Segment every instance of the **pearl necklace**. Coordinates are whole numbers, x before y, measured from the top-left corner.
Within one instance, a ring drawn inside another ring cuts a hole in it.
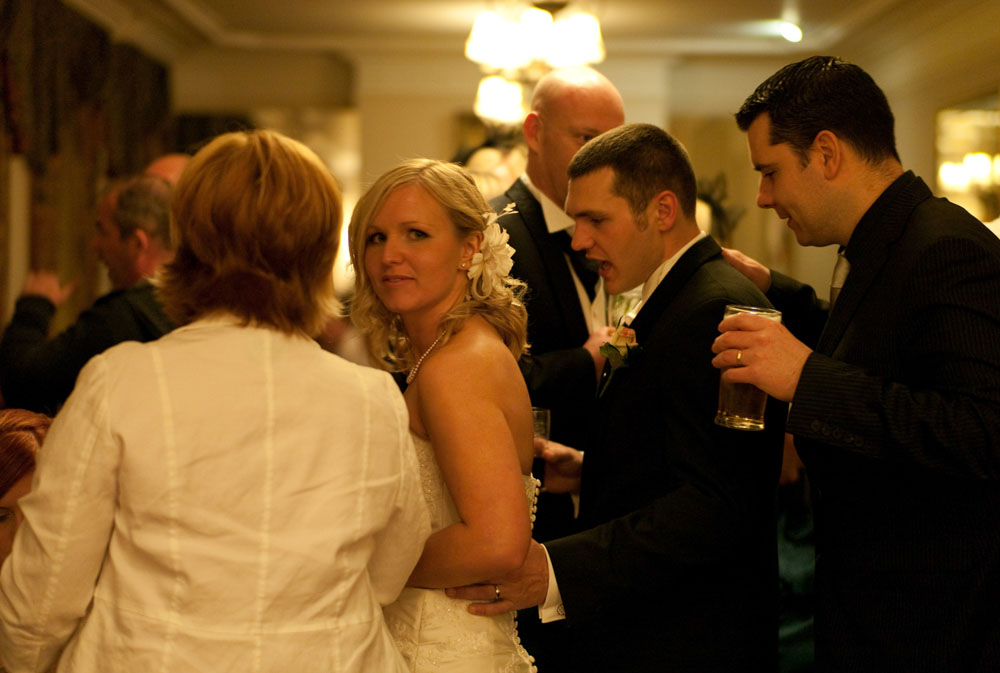
[[[414,366],[406,377],[406,383],[409,385],[414,380],[421,365],[425,358],[431,353],[441,340],[445,333],[442,331],[423,354],[418,358]]]

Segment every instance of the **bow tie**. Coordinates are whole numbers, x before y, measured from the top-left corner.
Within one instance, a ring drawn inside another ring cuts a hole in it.
[[[561,248],[568,256],[573,269],[584,288],[590,300],[594,301],[596,287],[599,276],[596,269],[598,265],[595,261],[587,259],[584,251],[573,250],[571,244],[571,237],[567,231],[563,230],[551,234]]]

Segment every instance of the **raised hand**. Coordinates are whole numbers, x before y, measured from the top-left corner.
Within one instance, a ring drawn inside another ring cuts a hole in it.
[[[27,295],[38,295],[46,298],[58,307],[70,296],[75,288],[75,283],[69,283],[61,286],[58,275],[50,271],[43,270],[28,272],[21,292],[22,296]]]

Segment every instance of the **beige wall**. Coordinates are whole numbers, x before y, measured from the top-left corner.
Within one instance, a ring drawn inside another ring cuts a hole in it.
[[[839,54],[863,66],[885,91],[896,117],[897,143],[904,165],[923,176],[933,190],[936,170],[934,145],[935,117],[937,110],[995,92],[1000,86],[1000,0],[910,0],[896,6],[883,20],[860,31],[843,42]]]
[[[1000,0],[909,0],[840,42],[822,51],[858,63],[872,75],[885,92],[896,117],[897,144],[904,166],[922,176],[932,189],[936,189],[935,123],[937,110],[998,91],[1000,81]],[[755,209],[756,176],[751,172],[743,134],[737,131],[731,115],[759,82],[795,57],[775,59],[744,59],[700,58],[679,63],[673,72],[672,131],[687,145],[699,176],[725,172],[729,181],[730,201],[747,207],[732,244],[774,267],[816,286],[823,295],[836,257],[834,248],[801,248],[773,212]]]
[[[258,107],[300,106],[307,107],[339,107],[351,104],[352,71],[350,64],[339,56],[286,51],[210,48],[188,50],[171,65],[171,101],[176,113],[243,113]]]

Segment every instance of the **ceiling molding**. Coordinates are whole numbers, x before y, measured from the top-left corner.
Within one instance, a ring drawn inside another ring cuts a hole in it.
[[[175,13],[165,10],[154,1],[142,5],[142,12],[137,11],[135,1],[123,0],[63,0],[64,4],[78,12],[106,30],[112,41],[131,44],[164,63],[173,62],[183,51],[204,41],[200,34],[189,22],[181,20]]]
[[[300,32],[235,29],[207,0],[63,0],[107,29],[114,40],[130,42],[161,60],[172,62],[183,56],[184,51],[202,46],[301,52],[338,52],[345,56],[352,54],[398,52],[418,54],[441,53],[463,53],[465,33],[441,33],[442,27],[424,28],[424,34],[418,34],[418,28],[409,34],[355,31],[321,32],[323,28],[307,28]],[[709,22],[716,31],[699,35],[631,38],[618,35],[604,36],[608,51],[616,55],[680,57],[687,55],[759,56],[790,55],[830,50],[853,30],[864,25],[901,0],[867,0],[861,3],[846,3],[832,24],[810,25],[808,13],[803,16],[805,35],[800,43],[790,43],[774,35],[774,21],[740,22],[724,27],[726,34],[720,34],[718,22]],[[407,30],[406,24],[393,29]]]

